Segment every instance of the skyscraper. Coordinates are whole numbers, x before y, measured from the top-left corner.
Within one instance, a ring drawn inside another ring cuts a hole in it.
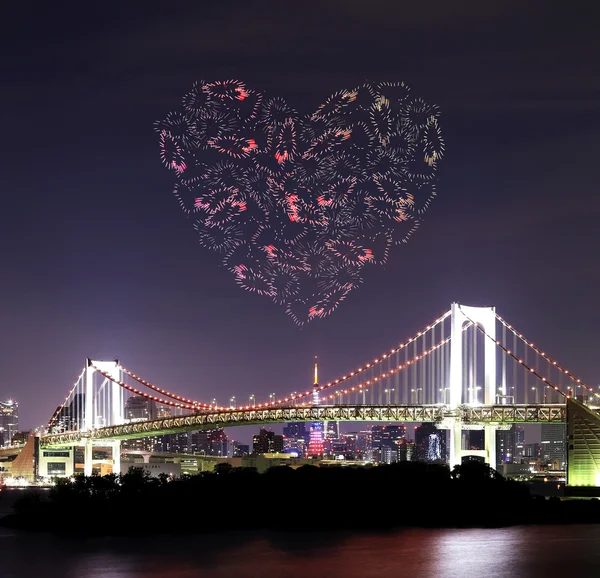
[[[379,450],[379,458],[382,463],[391,463],[399,461],[398,454],[398,443],[406,438],[406,425],[386,425],[384,426],[372,426],[372,446],[373,450]]]
[[[297,454],[299,456],[303,456],[307,445],[306,440],[307,435],[306,428],[306,424],[303,422],[289,422],[283,427],[284,447],[284,451]]]
[[[154,401],[141,396],[132,396],[127,399],[124,409],[124,417],[126,422],[136,422],[156,419],[158,411],[158,406]],[[129,440],[123,440],[121,447],[126,450],[135,451],[155,451],[162,446],[162,439],[159,437],[149,437]]]
[[[498,430],[496,433],[496,463],[494,467],[496,468],[500,467],[503,463],[513,463],[513,459],[515,442],[515,437],[513,428],[506,430]]]
[[[518,425],[514,424],[513,427],[515,433],[514,444],[514,450],[513,454],[515,462],[520,463],[525,455],[524,451],[525,443],[525,431],[523,426]]]
[[[566,426],[562,424],[543,423],[541,429],[541,458],[544,463],[552,465],[556,462],[559,469],[563,468],[566,461]]]
[[[11,444],[13,437],[18,430],[18,402],[14,400],[9,400],[5,402],[0,402],[0,446]]]
[[[339,422],[335,421],[326,421],[324,429],[324,437],[331,439],[337,439],[340,437],[339,426]]]

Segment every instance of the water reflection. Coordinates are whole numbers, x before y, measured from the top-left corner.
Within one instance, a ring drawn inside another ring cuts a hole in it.
[[[579,578],[597,578],[600,565],[600,526],[533,526],[501,529],[446,530],[408,530],[375,534],[321,533],[305,534],[283,533],[234,533],[221,535],[80,540],[67,540],[50,536],[0,531],[0,575],[4,578],[29,578],[35,576],[54,578],[180,578],[202,577],[229,578],[325,577],[370,578],[385,576],[419,578],[560,578],[574,574]]]

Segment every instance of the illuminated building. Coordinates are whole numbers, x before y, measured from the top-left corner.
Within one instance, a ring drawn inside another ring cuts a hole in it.
[[[362,459],[368,461],[372,459],[373,450],[372,445],[372,432],[369,430],[365,431],[361,431],[356,434],[356,459]]]
[[[566,461],[566,426],[562,424],[543,423],[541,427],[541,456],[542,462],[551,465],[557,464],[559,469],[563,468]]]
[[[127,399],[124,409],[124,417],[126,422],[137,422],[156,419],[158,414],[158,406],[154,401],[141,396],[132,396]],[[160,444],[160,438],[155,437],[146,438],[123,440],[121,446],[123,449],[133,451],[156,451]]]
[[[496,444],[497,462],[499,468],[501,464],[512,463],[517,463],[524,458],[524,430],[522,426],[513,425],[509,430],[501,430],[497,432]],[[564,457],[564,448],[563,455]]]
[[[227,457],[228,453],[228,440],[227,435],[222,428],[217,428],[209,430],[193,432],[190,437],[190,444],[192,453],[196,454]]]
[[[278,453],[283,453],[283,436],[275,434],[274,432],[261,428],[259,434],[253,436],[253,454],[256,455]]]
[[[348,433],[340,435],[339,440],[343,441],[345,448],[345,454],[347,458],[354,459],[357,449],[357,433]]]
[[[156,419],[158,412],[157,403],[142,396],[133,396],[128,398],[125,404],[125,421],[142,421]]]
[[[537,443],[524,444],[524,457],[526,458],[539,459],[541,455],[541,444]]]
[[[324,439],[323,422],[312,422],[310,425],[309,440],[307,454],[310,457],[323,455],[325,450],[323,442]],[[315,356],[314,370],[313,393],[313,406],[319,406],[318,381],[318,366],[317,359]]]
[[[433,423],[424,423],[415,429],[415,450],[413,455],[415,460],[431,463],[446,463],[446,434],[445,430],[438,430]]]
[[[524,458],[525,438],[525,431],[523,427],[518,425],[512,425],[515,433],[514,446],[514,461],[519,462]]]
[[[307,430],[305,422],[289,422],[283,427],[284,447],[284,451],[287,453],[294,453],[298,456],[303,456],[305,453],[307,445]]]
[[[397,440],[397,461],[401,462],[406,461],[411,461],[414,450],[415,444],[405,439]]]
[[[324,437],[331,439],[339,439],[340,435],[339,428],[339,422],[335,421],[329,421],[324,423]]]
[[[11,444],[14,434],[18,431],[18,403],[14,400],[9,400],[5,402],[0,402],[0,446]]]
[[[375,452],[376,461],[389,464],[398,461],[398,442],[406,439],[406,427],[403,425],[387,425],[385,426],[372,426],[372,431],[371,442],[372,448]]]
[[[155,450],[160,452],[169,453],[190,453],[191,450],[190,445],[190,432],[183,432],[181,433],[169,434],[161,436],[157,439]]]
[[[237,443],[239,442],[232,441],[230,445],[231,451],[231,457],[238,457],[242,458],[250,455],[250,450],[249,445],[245,444]]]

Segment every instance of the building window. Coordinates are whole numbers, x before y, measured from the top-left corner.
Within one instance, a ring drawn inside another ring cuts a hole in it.
[[[47,465],[47,471],[49,475],[52,474],[58,474],[62,473],[62,474],[66,473],[66,464],[63,462],[49,462]]]

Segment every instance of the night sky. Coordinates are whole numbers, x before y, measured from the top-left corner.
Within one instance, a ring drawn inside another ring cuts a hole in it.
[[[597,365],[600,269],[598,258],[600,203],[597,175],[600,121],[597,18],[579,2],[400,2],[396,1],[260,2],[17,2],[2,6],[0,186],[1,309],[0,398],[16,397],[20,401],[22,429],[44,424],[69,390],[86,357],[120,360],[125,366],[154,383],[196,399],[264,397],[300,389],[310,384],[313,355],[319,355],[322,380],[334,379],[398,344],[458,301],[470,305],[495,305],[502,316],[592,386],[600,382]],[[440,106],[447,154],[440,166],[439,193],[419,231],[406,246],[396,249],[386,267],[371,268],[363,284],[329,317],[299,329],[274,303],[239,289],[216,255],[200,247],[194,231],[172,195],[173,176],[161,165],[153,123],[178,105],[182,95],[199,79],[239,78],[256,89],[283,96],[303,114],[316,108],[331,92],[367,81],[405,80],[416,94]]]

